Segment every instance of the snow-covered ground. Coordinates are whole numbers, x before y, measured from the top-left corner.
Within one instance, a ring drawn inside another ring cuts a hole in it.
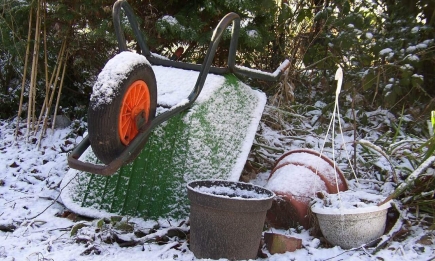
[[[169,232],[178,231],[187,232],[189,228],[183,220],[171,220],[147,221],[133,218],[116,223],[108,220],[88,220],[76,216],[63,206],[59,196],[62,191],[60,183],[68,168],[66,159],[67,153],[83,138],[76,135],[72,127],[48,132],[48,136],[42,141],[40,150],[37,146],[37,139],[25,143],[22,135],[14,141],[15,121],[0,121],[0,258],[8,260],[196,260],[189,248],[187,239],[178,233],[173,234]],[[386,246],[372,255],[373,248],[360,248],[352,250],[344,250],[339,247],[325,247],[321,240],[310,236],[309,231],[302,229],[279,230],[271,228],[269,231],[288,235],[302,239],[303,248],[291,253],[269,255],[268,250],[264,250],[268,260],[433,260],[435,255],[434,232],[427,230],[425,220],[415,218],[412,214],[404,212],[406,220],[402,234],[388,241]],[[252,183],[264,185],[269,172],[260,174]],[[269,139],[280,134],[262,130],[267,134]],[[121,224],[131,224],[123,229]]]
[[[86,129],[86,124],[76,121],[64,129],[48,130],[47,136],[40,141],[32,135],[26,142],[25,136],[27,132],[25,124],[20,126],[18,138],[14,138],[17,120],[0,120],[0,258],[7,260],[188,260],[196,260],[189,248],[188,239],[189,225],[188,220],[173,220],[163,219],[156,221],[125,217],[113,217],[109,219],[91,219],[77,215],[66,208],[61,199],[63,188],[61,182],[68,170],[67,154],[84,138],[77,134],[78,125]],[[418,217],[404,209],[400,210],[402,222],[397,223],[383,239],[383,244],[377,248],[373,247],[361,247],[349,250],[328,246],[323,239],[312,236],[309,231],[302,228],[285,230],[269,228],[266,232],[279,233],[302,239],[303,248],[293,252],[272,255],[264,248],[264,256],[258,260],[435,260],[435,232],[427,229],[430,224],[422,214]],[[302,113],[286,112],[267,105],[259,127],[255,143],[256,152],[250,155],[251,161],[262,159],[271,163],[279,158],[280,154],[293,149],[310,148],[319,151],[322,146],[325,129],[325,117],[322,113],[322,108],[327,105],[319,101]],[[367,157],[359,155],[358,160],[372,167],[361,179],[358,186],[352,179],[349,184],[350,188],[374,192],[387,196],[393,189],[392,182],[381,181],[391,179],[380,174],[380,170],[391,172],[390,163],[383,157]],[[365,112],[373,128],[368,125],[360,127],[360,134],[368,144],[382,138],[382,134],[373,129],[382,125],[388,126],[393,116],[387,111],[379,109],[374,112]],[[340,168],[348,169],[345,155],[341,151],[344,146],[335,146],[337,153],[332,154],[331,149],[325,148],[324,153],[328,156],[335,155]],[[335,136],[338,144],[345,143],[348,151],[352,151],[353,131]],[[250,175],[250,182],[265,187],[271,168],[257,175]],[[280,121],[287,116],[292,117],[282,129],[270,127],[274,120]],[[395,167],[412,169],[411,164],[405,160],[395,163]],[[397,151],[408,143],[400,143],[395,147]],[[343,128],[348,129],[349,125],[344,124]],[[350,118],[348,112],[343,115]],[[345,171],[350,178],[349,171]]]

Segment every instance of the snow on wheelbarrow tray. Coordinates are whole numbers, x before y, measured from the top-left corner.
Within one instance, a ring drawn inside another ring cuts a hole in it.
[[[248,156],[266,101],[265,93],[252,89],[232,75],[221,76],[209,74],[202,90],[192,108],[175,116],[155,129],[138,158],[133,162],[122,167],[114,176],[106,177],[70,169],[62,183],[62,199],[67,208],[81,215],[99,218],[115,215],[127,215],[146,219],[169,218],[187,218],[189,207],[186,194],[186,184],[190,181],[204,179],[224,179],[232,181],[238,180]],[[158,97],[158,104],[163,106],[157,109],[157,114],[162,113],[166,108],[183,104],[193,88],[198,77],[198,72],[158,66],[152,66],[157,79]],[[98,162],[90,147],[81,156],[80,161]]]

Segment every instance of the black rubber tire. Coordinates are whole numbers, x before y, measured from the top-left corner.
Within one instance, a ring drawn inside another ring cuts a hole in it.
[[[140,63],[129,70],[125,72],[125,78],[117,83],[119,91],[112,100],[111,103],[95,105],[96,102],[91,100],[88,111],[88,134],[92,149],[97,158],[105,164],[108,164],[118,157],[128,146],[125,146],[121,141],[119,137],[118,127],[119,121],[119,116],[124,96],[132,83],[138,80],[143,80],[148,86],[150,97],[150,108],[148,120],[149,121],[155,118],[157,102],[157,86],[154,73],[150,65],[145,63]],[[140,151],[131,156],[129,162],[136,158]]]

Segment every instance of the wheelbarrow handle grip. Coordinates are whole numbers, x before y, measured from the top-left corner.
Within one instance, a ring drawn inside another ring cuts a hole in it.
[[[123,9],[130,23],[130,25],[137,39],[136,39],[142,51],[144,56],[149,57],[151,56],[150,50],[145,41],[144,37],[141,32],[139,28],[138,23],[135,17],[134,12],[130,5],[128,4],[126,0],[118,0],[113,4],[112,17],[114,26],[115,34],[117,38],[118,44],[120,51],[126,51],[128,50],[123,30],[121,26],[121,9]]]
[[[113,161],[107,165],[102,165],[81,161],[79,159],[84,152],[90,145],[89,136],[86,136],[73,151],[72,151],[68,157],[68,163],[70,167],[75,169],[105,176],[109,176],[116,172],[116,170],[122,166],[123,162],[117,159]]]
[[[77,146],[71,153],[68,157],[68,163],[70,167],[78,170],[88,172],[105,176],[110,176],[114,174],[119,168],[127,162],[131,160],[133,156],[137,154],[144,146],[152,129],[166,119],[162,119],[171,116],[172,111],[169,111],[165,115],[161,115],[152,120],[147,122],[139,131],[139,133],[128,146],[128,149],[124,150],[119,156],[108,164],[104,165],[96,164],[82,161],[79,159],[82,155],[88,148],[90,145],[90,141],[89,136],[86,136]]]
[[[237,66],[236,64],[232,70],[235,74],[242,75],[242,76],[254,78],[267,81],[276,81],[280,79],[280,77],[285,70],[290,67],[290,62],[287,58],[286,60],[282,62],[280,66],[272,73],[266,72],[259,70],[249,68],[242,66]]]
[[[79,159],[90,146],[90,141],[89,136],[86,136],[75,148],[68,157],[68,163],[71,168],[104,176],[111,176],[123,165],[127,162],[131,161],[136,154],[144,147],[152,130],[157,126],[180,112],[185,110],[190,107],[190,103],[186,103],[171,109],[159,115],[146,123],[140,128],[139,133],[131,142],[125,150],[115,159],[106,165],[101,165],[82,161]]]

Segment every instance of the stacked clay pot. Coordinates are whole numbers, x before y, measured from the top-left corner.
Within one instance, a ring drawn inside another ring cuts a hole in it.
[[[276,195],[273,201],[272,206],[267,213],[267,223],[273,227],[286,229],[300,225],[308,229],[312,224],[309,213],[309,205],[312,198],[320,191],[325,191],[332,194],[349,189],[346,180],[343,174],[336,164],[330,159],[314,150],[306,149],[299,149],[290,151],[282,155],[276,162],[267,181],[266,188],[273,191]]]

